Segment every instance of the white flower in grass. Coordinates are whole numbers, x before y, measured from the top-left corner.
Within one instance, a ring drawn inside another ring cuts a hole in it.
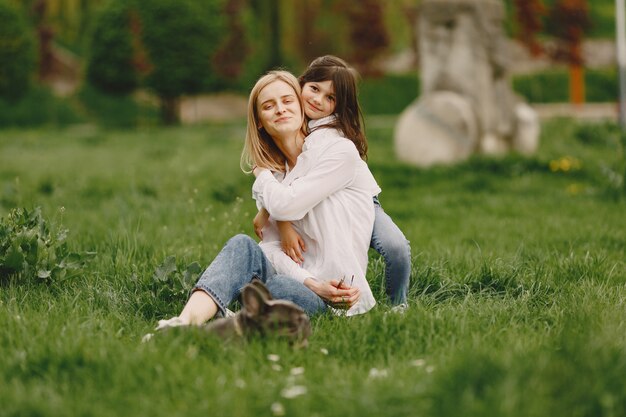
[[[425,369],[427,373],[432,373],[435,369],[435,367],[431,365],[429,367],[428,365]]]
[[[329,354],[329,351],[325,348],[321,348],[320,351],[322,354],[327,355]]]
[[[282,367],[278,364],[272,364],[271,367],[274,371],[281,371],[282,369]]]
[[[274,362],[278,362],[280,360],[280,356],[276,354],[269,354],[268,356],[267,354],[267,359],[270,361]]]
[[[281,392],[281,396],[287,399],[292,399],[305,394],[307,393],[307,388],[304,386],[298,385],[295,385],[284,388]]]
[[[411,365],[417,367],[421,367],[425,365],[426,361],[423,359],[417,359],[410,362]]]
[[[274,416],[281,416],[285,415],[285,410],[284,406],[281,403],[277,402],[273,402],[271,406],[271,411]]]
[[[298,376],[304,374],[305,370],[303,367],[295,367],[297,368],[293,368],[290,370],[290,374],[293,376]]]
[[[388,370],[384,369],[371,368],[368,377],[371,379],[382,378],[386,378],[388,375]]]
[[[246,387],[246,384],[244,380],[240,379],[236,379],[234,382],[234,385],[238,388],[242,389]]]

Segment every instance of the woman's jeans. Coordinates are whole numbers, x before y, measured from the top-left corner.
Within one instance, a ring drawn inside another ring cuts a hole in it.
[[[257,243],[247,235],[239,234],[229,240],[207,269],[203,273],[194,288],[205,291],[217,304],[220,311],[224,313],[229,304],[238,297],[244,286],[256,278],[264,282],[274,298],[292,301],[310,315],[324,311],[327,307],[321,298],[303,284],[288,276],[277,274]]]
[[[379,202],[378,197],[374,197],[375,217],[373,232],[370,246],[383,256],[385,263],[385,276],[386,292],[392,304],[396,305],[406,303],[407,293],[411,270],[411,251],[410,244],[402,232],[389,216],[385,213]]]

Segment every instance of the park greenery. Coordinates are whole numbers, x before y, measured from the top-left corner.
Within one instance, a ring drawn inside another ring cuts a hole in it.
[[[415,71],[405,74],[381,74],[375,68],[376,59],[415,47],[413,34],[418,0],[400,0],[392,2],[369,0],[366,7],[347,0],[329,0],[320,8],[314,0],[287,1],[213,0],[207,2],[158,0],[146,2],[114,0],[0,0],[0,58],[0,126],[46,125],[61,126],[83,121],[111,127],[129,127],[160,122],[176,122],[178,98],[182,95],[226,90],[245,94],[258,76],[266,69],[281,66],[298,73],[316,55],[333,52],[357,65],[362,74],[363,106],[369,114],[398,114],[419,92]],[[530,2],[506,0],[506,27],[510,36],[520,36],[526,26],[538,30],[537,39],[543,43],[555,39],[557,26],[567,33],[567,20],[552,25],[549,12],[562,4],[586,4],[584,36],[588,38],[614,38],[614,2],[610,0],[564,2],[560,0],[534,0]],[[514,77],[516,91],[531,102],[557,102],[569,100],[568,73],[562,67]],[[72,52],[80,61],[78,91],[65,98],[55,97],[41,81],[55,71],[50,62],[51,45]],[[613,68],[585,70],[586,101],[615,101],[617,97],[617,75]],[[542,4],[529,23],[520,16],[519,5]],[[132,92],[150,93],[155,99],[140,102]],[[36,49],[40,59],[34,60]]]
[[[142,344],[141,339],[159,320],[178,313],[195,274],[210,262],[228,238],[238,233],[253,234],[251,222],[255,209],[250,193],[252,179],[238,169],[245,128],[243,122],[176,128],[147,127],[133,131],[105,130],[87,124],[58,129],[8,129],[0,132],[0,220],[3,242],[23,232],[45,229],[66,248],[64,253],[91,254],[65,276],[52,274],[43,279],[32,269],[0,275],[0,382],[0,415],[93,415],[226,415],[361,416],[365,415],[484,416],[617,416],[626,414],[626,253],[624,138],[615,124],[585,124],[571,120],[556,120],[544,123],[540,149],[535,156],[475,157],[458,165],[419,169],[396,162],[390,140],[395,117],[370,117],[366,119],[370,141],[369,166],[383,189],[381,203],[411,241],[413,266],[408,309],[403,315],[391,312],[383,290],[384,268],[380,256],[371,252],[368,277],[379,304],[371,313],[348,319],[327,314],[313,318],[309,347],[300,351],[274,338],[225,343],[196,329],[166,332]]]
[[[179,313],[193,282],[229,238],[238,233],[253,235],[252,179],[240,172],[239,159],[246,127],[243,120],[182,127],[161,127],[181,94],[227,90],[245,94],[261,72],[278,64],[298,73],[313,56],[333,52],[365,68],[364,46],[354,44],[368,19],[351,0],[318,0],[212,0],[204,3],[224,10],[200,9],[197,1],[0,0],[0,347],[0,416],[115,415],[186,416],[227,415],[352,416],[377,415],[472,416],[626,416],[626,209],[626,136],[614,122],[585,123],[569,119],[544,121],[539,151],[533,156],[474,157],[457,165],[420,169],[396,161],[391,140],[397,115],[418,95],[420,78],[414,74],[365,74],[359,88],[370,146],[369,165],[382,189],[381,203],[412,243],[412,268],[408,310],[394,313],[385,296],[383,259],[371,251],[368,278],[379,305],[368,314],[348,319],[327,314],[312,317],[312,332],[307,349],[296,349],[273,337],[226,343],[195,328],[159,333],[147,343],[140,342],[159,320]],[[410,47],[415,0],[366,1],[378,19],[371,32],[392,28],[371,50],[396,53]],[[46,74],[37,40],[54,33],[54,44],[76,54],[84,66],[78,91],[59,98],[40,79]],[[514,89],[532,103],[568,101],[568,71],[560,67],[512,78]],[[615,69],[585,70],[587,101],[615,101],[618,89]],[[587,1],[591,23],[585,37],[613,38],[613,0]],[[508,33],[514,37],[520,30],[514,18],[514,0],[506,0]],[[552,36],[544,29],[536,37],[543,42]],[[547,8],[563,1],[542,0]]]

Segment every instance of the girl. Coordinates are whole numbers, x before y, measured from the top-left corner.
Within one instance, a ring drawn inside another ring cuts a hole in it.
[[[315,59],[300,77],[299,82],[301,87],[304,111],[309,121],[309,129],[314,130],[321,127],[336,129],[345,137],[350,139],[355,145],[362,159],[366,161],[368,148],[362,125],[362,115],[357,98],[355,71],[339,58],[328,55]],[[411,267],[410,245],[399,228],[385,212],[379,202],[378,195],[374,195],[375,221],[370,246],[383,256],[386,265],[385,274],[386,290],[392,304],[402,309],[406,307],[406,299]],[[277,222],[282,250],[295,262],[301,264],[304,260],[303,253],[307,251],[307,244],[289,222]],[[253,221],[254,229],[259,238],[263,239],[263,228],[269,216],[266,210],[261,209]]]

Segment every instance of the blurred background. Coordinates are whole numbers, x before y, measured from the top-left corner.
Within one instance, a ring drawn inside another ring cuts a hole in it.
[[[354,65],[362,76],[360,96],[365,115],[398,115],[419,93],[417,21],[420,0],[149,0],[0,0],[0,127],[32,126],[92,123],[107,127],[130,128],[145,125],[188,123],[244,117],[247,91],[264,71],[281,66],[298,74],[315,56],[334,53]],[[546,114],[563,115],[578,111],[584,103],[600,117],[617,118],[618,80],[615,49],[615,0],[504,0],[506,11],[505,30],[510,39],[510,70],[513,89]],[[558,106],[540,106],[552,103],[566,103]]]

